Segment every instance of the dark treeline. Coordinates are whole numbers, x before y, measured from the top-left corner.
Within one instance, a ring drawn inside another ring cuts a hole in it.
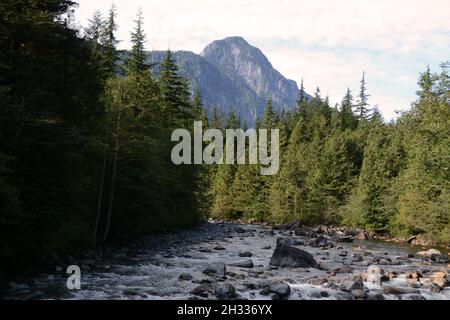
[[[191,128],[194,120],[201,120],[207,128],[242,128],[238,114],[221,115],[218,109],[214,109],[208,121],[203,110],[200,92],[191,97],[188,80],[179,76],[177,66],[169,50],[164,61],[157,65],[149,65],[142,15],[138,14],[132,35],[132,49],[125,54],[117,50],[115,8],[103,15],[97,11],[86,29],[79,30],[71,25],[73,2],[66,0],[7,0],[0,3],[0,271],[9,272],[50,262],[72,252],[153,232],[172,230],[193,226],[204,216],[251,219],[281,223],[298,219],[310,224],[341,224],[366,228],[375,232],[405,235],[420,234],[440,242],[450,242],[450,188],[449,184],[450,124],[448,63],[443,66],[441,75],[428,71],[421,75],[418,101],[395,123],[385,124],[377,110],[370,110],[365,78],[361,81],[361,91],[355,100],[349,90],[341,105],[333,108],[317,91],[313,99],[307,101],[303,86],[294,112],[276,113],[269,100],[264,116],[256,125],[260,128],[279,128],[281,140],[281,169],[277,176],[261,176],[259,165],[174,166],[170,158],[172,148],[171,133],[176,128]]]
[[[77,30],[70,25],[73,2],[62,0],[7,0],[0,3],[0,270],[11,272],[24,266],[33,266],[76,250],[111,240],[121,240],[147,233],[189,227],[197,223],[201,215],[199,201],[199,168],[194,166],[174,166],[170,160],[172,145],[170,135],[175,128],[191,127],[194,120],[205,119],[198,99],[192,101],[188,89],[188,81],[177,75],[177,67],[169,51],[161,65],[153,66],[147,64],[142,16],[138,15],[132,35],[133,46],[125,61],[120,61],[115,34],[116,27],[114,7],[104,17],[99,13],[95,14],[86,30]]]
[[[222,166],[214,173],[212,181],[213,215],[222,218],[239,218],[282,223],[298,220],[310,225],[325,224],[363,228],[373,233],[400,236],[419,235],[436,242],[448,244],[450,240],[450,82],[448,71],[450,63],[444,63],[440,74],[433,74],[429,69],[420,76],[418,98],[409,112],[404,113],[395,123],[385,124],[377,108],[370,108],[365,73],[362,78],[359,95],[354,99],[349,89],[341,104],[331,108],[327,98],[323,99],[318,88],[313,98],[307,102],[302,85],[297,108],[293,112],[278,114],[273,112],[271,102],[267,105],[264,118],[258,123],[260,127],[280,128],[281,137],[281,172],[273,177],[260,177],[258,166]],[[225,127],[233,126],[233,114]]]

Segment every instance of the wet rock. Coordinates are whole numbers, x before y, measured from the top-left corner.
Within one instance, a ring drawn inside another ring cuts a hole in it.
[[[250,258],[249,260],[247,260],[231,264],[230,265],[230,266],[244,268],[253,268],[254,266],[253,262]]]
[[[418,290],[413,289],[409,288],[402,288],[391,286],[384,286],[383,288],[383,292],[386,294],[395,295],[414,294],[420,294],[420,291]]]
[[[276,248],[272,256],[270,263],[271,266],[285,267],[298,268],[307,268],[311,267],[316,268],[319,266],[313,256],[307,252],[294,247],[289,246],[282,243],[278,243]]]
[[[342,289],[343,291],[350,292],[354,290],[364,290],[364,285],[361,277],[357,277],[357,278],[349,280],[344,281],[342,284]]]
[[[446,273],[444,272],[437,272],[433,277],[432,282],[433,284],[438,286],[441,288],[445,288],[448,284],[446,277],[447,277]]]
[[[340,236],[342,237],[337,237],[333,240],[339,243],[350,243],[354,242],[354,237],[352,236]]]
[[[329,245],[328,240],[327,238],[323,236],[320,236],[314,239],[310,242],[310,246],[315,247],[327,247]]]
[[[226,300],[235,298],[236,294],[236,290],[234,286],[228,283],[220,283],[216,288],[214,293],[217,299],[222,300]]]
[[[203,271],[204,274],[210,275],[214,274],[220,276],[224,276],[226,273],[226,268],[225,263],[221,262],[212,262],[214,263],[210,263]]]
[[[193,289],[191,293],[195,295],[195,296],[199,296],[205,298],[209,297],[208,296],[208,293],[209,287],[208,287],[204,285],[200,285]]]
[[[383,294],[370,292],[367,295],[367,300],[385,300],[385,296],[384,298]]]
[[[240,227],[238,227],[235,231],[239,234],[247,233],[246,232],[246,230]]]
[[[417,236],[413,236],[409,238],[406,240],[407,245],[408,244],[412,244],[414,240],[415,241],[417,238]]]
[[[239,257],[252,257],[253,255],[253,253],[248,251],[244,251],[246,252],[241,252],[239,253]]]
[[[367,295],[365,291],[363,290],[352,290],[351,292],[355,299],[360,300],[365,300],[367,297]]]
[[[325,284],[329,283],[329,279],[328,279],[325,277],[316,277],[308,280],[307,283],[310,284],[317,286],[323,286]]]
[[[265,250],[270,250],[273,248],[270,246],[266,246],[261,249]]]
[[[375,257],[372,261],[373,264],[384,265],[390,265],[392,264],[392,260],[390,258],[386,257]]]
[[[409,272],[405,274],[405,277],[408,279],[420,279],[424,276],[419,272],[418,271],[416,272]]]
[[[435,284],[432,284],[430,287],[430,292],[433,293],[440,293],[442,290],[443,289],[439,286]]]
[[[308,227],[304,226],[299,226],[294,229],[294,232],[296,236],[309,237],[314,237],[317,235],[315,231],[312,229]]]
[[[332,274],[330,273],[338,274],[342,274],[353,273],[354,271],[354,269],[352,267],[348,266],[341,266],[343,267],[336,268],[329,271],[326,273]]]
[[[285,283],[274,283],[269,285],[269,292],[275,294],[282,299],[284,299],[290,296],[291,292],[291,289],[289,285]]]
[[[219,245],[215,247],[214,246],[214,250],[219,251],[224,251],[227,249],[223,247],[224,246]]]
[[[183,273],[177,278],[180,280],[185,281],[189,281],[193,279],[193,276],[191,274],[187,273]]]
[[[356,235],[355,235],[354,239],[359,240],[368,240],[369,238],[368,234],[364,231],[361,231],[361,232]]]
[[[277,239],[277,243],[281,243],[285,245],[292,246],[299,246],[304,245],[304,242],[300,240],[294,238],[288,237],[282,237],[284,238],[279,238]]]
[[[440,256],[442,255],[440,251],[436,249],[431,249],[427,251],[421,251],[417,253],[417,255],[423,257],[432,258],[434,256]]]

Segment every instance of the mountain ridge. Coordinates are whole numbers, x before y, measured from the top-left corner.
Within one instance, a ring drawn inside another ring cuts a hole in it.
[[[225,115],[233,111],[240,114],[242,120],[250,125],[254,125],[257,119],[261,118],[268,99],[272,100],[276,111],[291,110],[295,108],[299,92],[297,83],[284,77],[279,71],[275,69],[269,60],[260,49],[249,44],[243,37],[236,36],[210,42],[200,54],[182,50],[173,52],[174,58],[179,67],[180,75],[189,78],[191,94],[197,89],[200,90],[206,110],[211,116],[211,108],[218,107]],[[151,51],[148,58],[154,63],[158,63],[164,59],[166,51]]]

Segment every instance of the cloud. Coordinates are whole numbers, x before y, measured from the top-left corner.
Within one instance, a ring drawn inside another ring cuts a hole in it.
[[[362,70],[368,71],[369,89],[372,93],[372,104],[379,104],[384,116],[388,119],[395,115],[394,110],[405,105],[405,101],[413,99],[416,88],[415,79],[428,63],[434,66],[450,58],[450,20],[448,16],[450,0],[426,0],[345,0],[197,0],[114,0],[118,10],[119,36],[122,48],[129,48],[129,34],[139,6],[143,9],[149,49],[181,49],[199,52],[211,41],[229,36],[239,35],[261,48],[277,69],[285,75],[296,80],[304,77],[309,89],[313,90],[319,85],[324,93],[328,93],[332,101],[338,102],[348,86],[357,91]],[[96,8],[106,12],[111,4],[111,0],[77,0],[80,4],[76,14],[83,26]]]

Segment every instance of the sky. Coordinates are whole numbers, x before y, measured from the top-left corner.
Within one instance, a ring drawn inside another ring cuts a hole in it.
[[[276,69],[286,77],[299,83],[303,77],[308,93],[313,93],[319,86],[323,96],[328,95],[332,103],[340,103],[347,89],[351,89],[354,95],[358,94],[362,71],[366,72],[371,105],[378,107],[386,120],[394,119],[398,111],[407,110],[416,97],[418,75],[429,66],[437,72],[441,63],[450,60],[450,0],[252,0],[114,0],[117,12],[119,47],[125,49],[130,47],[130,32],[133,28],[139,8],[144,14],[147,50],[187,50],[200,53],[210,42],[232,36],[242,36],[251,44],[261,49]],[[79,4],[75,12],[76,22],[85,27],[96,9],[106,14],[113,2],[112,0],[75,0]]]

